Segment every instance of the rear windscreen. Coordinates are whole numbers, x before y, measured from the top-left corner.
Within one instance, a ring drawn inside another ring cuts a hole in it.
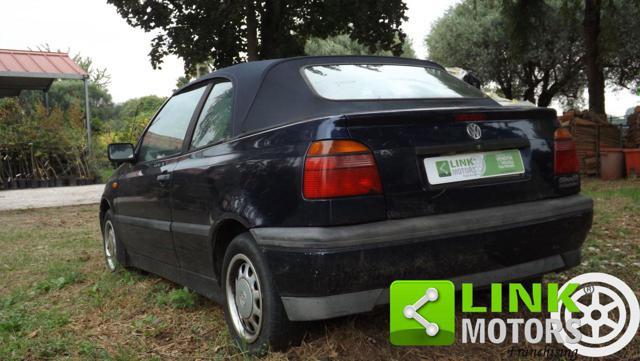
[[[303,72],[313,90],[319,95],[325,98],[335,100],[399,99],[452,98],[463,98],[467,97],[476,98],[485,97],[481,91],[458,79],[443,70],[435,68],[404,65],[365,64],[338,64],[334,65],[317,65],[305,67]]]

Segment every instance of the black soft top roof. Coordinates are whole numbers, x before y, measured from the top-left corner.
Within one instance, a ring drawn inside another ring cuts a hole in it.
[[[225,78],[232,81],[234,88],[234,108],[232,113],[234,134],[248,133],[281,125],[326,116],[365,112],[404,109],[461,106],[494,106],[498,104],[489,98],[398,99],[388,100],[331,100],[316,95],[303,78],[301,68],[312,65],[341,64],[392,64],[421,66],[445,69],[434,62],[424,60],[377,56],[309,56],[257,61],[238,64],[215,71],[198,79],[175,92],[178,93],[199,83],[216,78]]]

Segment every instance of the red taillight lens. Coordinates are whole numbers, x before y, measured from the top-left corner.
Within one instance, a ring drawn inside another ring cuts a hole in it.
[[[382,188],[376,164],[371,151],[365,146],[358,142],[347,140],[325,140],[313,142],[309,149],[305,161],[303,184],[303,193],[305,198],[310,199],[330,198],[382,193]]]
[[[559,175],[574,174],[579,172],[579,163],[577,155],[576,146],[569,131],[565,128],[558,128],[554,134],[554,171],[555,175]]]

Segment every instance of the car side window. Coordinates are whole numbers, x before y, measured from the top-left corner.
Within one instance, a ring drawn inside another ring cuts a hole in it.
[[[232,82],[224,81],[214,85],[203,108],[196,125],[190,147],[192,149],[200,148],[217,142],[231,135],[231,118],[233,94]]]
[[[142,141],[138,158],[141,161],[147,161],[164,158],[173,155],[177,154],[181,151],[185,136],[191,119],[199,101],[204,93],[206,86],[202,86],[193,90],[181,93],[172,97],[164,106],[155,118],[145,134]]]

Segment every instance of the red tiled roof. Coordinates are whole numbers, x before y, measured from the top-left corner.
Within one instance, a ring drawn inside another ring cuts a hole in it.
[[[88,74],[70,58],[68,54],[64,53],[0,49],[0,76],[4,76],[8,75],[13,76],[60,78],[74,78],[81,79]]]
[[[18,96],[22,90],[42,90],[47,91],[55,79],[82,79],[87,77],[87,73],[69,57],[67,53],[32,51],[0,49],[0,97],[13,96]]]

